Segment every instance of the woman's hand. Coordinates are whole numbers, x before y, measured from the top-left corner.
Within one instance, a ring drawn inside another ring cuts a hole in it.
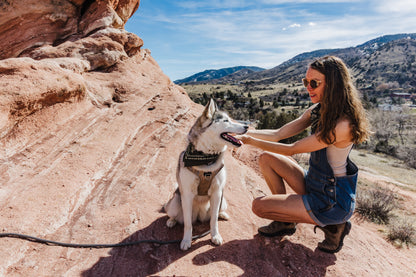
[[[238,140],[242,141],[243,144],[250,144],[251,137],[247,135],[243,134],[244,135],[236,135],[235,138],[240,139]]]

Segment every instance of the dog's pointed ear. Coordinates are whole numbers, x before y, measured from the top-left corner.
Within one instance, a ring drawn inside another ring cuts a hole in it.
[[[204,111],[203,114],[206,118],[211,119],[212,119],[214,114],[217,109],[217,106],[214,100],[213,101],[212,97],[206,106]]]

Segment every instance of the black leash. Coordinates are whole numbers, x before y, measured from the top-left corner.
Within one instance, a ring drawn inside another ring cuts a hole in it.
[[[124,247],[136,245],[144,243],[153,243],[162,245],[167,244],[172,244],[181,242],[181,240],[159,241],[161,240],[141,240],[137,241],[120,243],[112,244],[84,244],[66,243],[43,239],[27,235],[15,233],[0,233],[0,238],[6,237],[26,240],[37,243],[45,244],[51,246],[58,246],[72,248],[109,248]],[[206,231],[205,233],[198,235],[193,236],[191,240],[195,240],[204,237],[210,233],[210,231]]]

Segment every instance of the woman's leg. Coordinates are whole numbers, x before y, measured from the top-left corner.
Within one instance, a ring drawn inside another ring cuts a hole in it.
[[[308,213],[304,205],[301,195],[292,194],[290,195],[273,195],[261,197],[255,199],[252,204],[252,209],[254,213],[258,216],[262,218],[270,219],[276,221],[285,222],[308,223],[312,224],[316,224],[311,218]]]
[[[285,156],[272,153],[266,152],[261,155],[259,159],[259,163],[260,169],[273,195],[274,194],[286,194],[286,190],[285,186],[284,181],[298,194],[302,195],[306,193],[305,187],[304,172],[303,168],[296,163],[292,158]]]
[[[258,198],[253,201],[252,206],[253,212],[260,217],[283,222],[299,222],[315,224],[307,212],[302,199],[302,195],[306,194],[304,172],[303,168],[296,163],[292,158],[274,153],[264,152],[259,159],[259,163],[261,171],[273,195]],[[290,195],[286,195],[286,190],[284,181],[294,190],[296,194]]]

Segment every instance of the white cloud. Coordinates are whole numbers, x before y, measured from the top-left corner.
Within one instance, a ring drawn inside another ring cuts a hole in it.
[[[374,4],[378,12],[386,14],[392,14],[390,15],[397,14],[407,15],[411,14],[414,19],[414,14],[416,11],[416,1],[412,0],[397,0],[393,1],[389,0],[381,0],[379,1],[374,1]]]

